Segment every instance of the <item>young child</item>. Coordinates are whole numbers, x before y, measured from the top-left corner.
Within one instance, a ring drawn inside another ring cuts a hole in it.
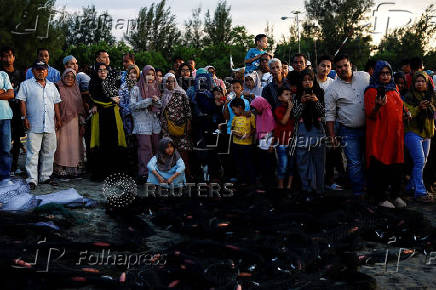
[[[169,137],[165,137],[160,140],[157,154],[151,158],[147,165],[149,171],[148,178],[147,182],[155,185],[159,185],[165,187],[178,187],[183,186],[186,182],[185,173],[185,165],[182,158],[178,152],[175,148],[173,141]]]
[[[249,113],[250,107],[249,102],[244,98],[243,93],[243,80],[233,79],[231,87],[231,93],[228,94],[227,99],[224,105],[223,110],[223,116],[227,123],[227,133],[224,138],[224,144],[232,144],[230,139],[231,135],[231,131],[232,121],[235,115],[231,109],[230,102],[235,99],[242,99],[245,106],[244,110]],[[233,160],[232,161],[229,154],[224,157],[224,172],[227,178],[232,182],[236,182],[235,175],[235,170]]]
[[[273,115],[271,106],[266,99],[258,95],[250,104],[252,113],[256,115],[256,139],[258,142],[256,153],[257,160],[256,161],[258,176],[262,184],[261,186],[258,186],[257,192],[264,192],[273,186],[274,176],[274,172],[271,168],[275,168],[273,144],[272,145],[273,140],[272,133],[276,125]]]
[[[245,74],[248,74],[256,70],[257,70],[260,65],[260,57],[267,52],[264,50],[267,48],[268,44],[267,36],[264,34],[260,34],[255,37],[256,48],[251,48],[247,53],[245,59]]]
[[[130,103],[129,107],[132,114],[134,125],[132,133],[136,135],[138,147],[138,177],[139,183],[143,183],[147,178],[147,165],[152,157],[157,151],[161,129],[160,121],[158,116],[162,106],[160,95],[160,91],[155,77],[156,75],[154,68],[148,64],[143,69],[139,82],[134,86],[130,92]]]
[[[229,134],[231,133],[231,129],[232,121],[235,115],[232,110],[231,107],[230,102],[235,99],[239,99],[240,97],[244,103],[244,107],[243,111],[250,111],[250,106],[249,101],[244,98],[243,93],[243,85],[242,81],[238,80],[233,80],[232,83],[231,89],[234,94],[234,98],[227,98],[225,105],[223,109],[223,113],[224,117],[227,121],[227,133]]]
[[[231,103],[231,108],[235,115],[232,121],[231,129],[233,134],[232,153],[235,163],[235,167],[239,170],[239,174],[241,178],[241,185],[245,182],[253,186],[255,185],[255,176],[253,160],[254,157],[253,152],[253,139],[256,127],[254,114],[247,115],[243,113],[245,105],[244,100],[240,98],[235,98]]]
[[[294,174],[295,160],[295,156],[290,156],[289,151],[290,142],[294,129],[294,121],[292,117],[292,113],[293,106],[291,89],[285,86],[278,89],[278,99],[280,103],[274,110],[274,115],[276,122],[276,127],[274,131],[274,144],[276,144],[277,162],[278,189],[283,190],[284,186],[285,178],[287,178],[286,187],[287,191],[291,189]]]

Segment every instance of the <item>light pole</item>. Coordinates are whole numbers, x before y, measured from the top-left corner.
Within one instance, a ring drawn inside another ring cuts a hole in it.
[[[300,38],[300,34],[299,19],[299,15],[301,12],[296,10],[291,12],[292,13],[296,15],[297,28],[298,40],[298,48],[299,48],[298,52],[301,53]]]
[[[292,11],[291,13],[296,15],[297,29],[298,45],[298,53],[301,53],[301,49],[300,36],[299,17],[299,13],[300,15],[301,11]],[[284,16],[280,18],[283,20],[290,19],[290,17]]]

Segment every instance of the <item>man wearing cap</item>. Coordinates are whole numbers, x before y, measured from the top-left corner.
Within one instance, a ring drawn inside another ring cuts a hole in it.
[[[60,72],[54,68],[48,65],[50,58],[49,54],[49,50],[46,48],[38,48],[37,51],[37,59],[46,63],[48,67],[48,71],[46,79],[54,83],[58,82],[60,79]],[[33,69],[29,68],[26,72],[26,80],[30,79],[34,76],[33,73]]]
[[[4,186],[8,184],[10,175],[11,167],[11,157],[10,153],[11,147],[11,121],[13,114],[9,104],[8,100],[14,98],[14,92],[7,73],[1,70],[0,75],[0,186]]]
[[[17,97],[20,102],[22,119],[27,132],[27,152],[26,161],[27,181],[31,190],[35,189],[38,182],[44,184],[57,185],[50,177],[53,171],[53,167],[54,155],[57,145],[56,135],[55,130],[61,127],[59,104],[61,100],[59,93],[54,83],[47,80],[48,66],[44,61],[36,60],[32,67],[32,78],[27,80],[21,84]],[[38,173],[38,160],[41,165]]]

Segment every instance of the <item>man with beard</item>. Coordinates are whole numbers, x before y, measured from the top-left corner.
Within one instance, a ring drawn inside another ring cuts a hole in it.
[[[11,175],[15,175],[15,172],[20,173],[18,166],[18,160],[21,148],[25,151],[24,146],[20,143],[20,138],[25,136],[24,128],[21,120],[20,105],[19,101],[14,98],[9,100],[9,104],[13,112],[13,116],[11,122],[11,130],[13,145],[11,152],[12,156]],[[16,96],[20,87],[20,83],[24,81],[25,77],[24,73],[18,70],[14,66],[15,58],[15,54],[13,49],[9,47],[3,47],[0,51],[1,64],[0,71],[3,71],[7,73],[12,86],[14,91],[14,96]]]
[[[335,125],[337,121],[338,133],[341,138],[342,144],[347,160],[347,169],[351,183],[353,192],[355,196],[361,196],[364,192],[364,165],[363,158],[364,154],[365,128],[364,91],[369,85],[370,77],[368,73],[359,71],[353,72],[350,58],[346,55],[337,55],[334,60],[338,77],[327,89],[325,97],[326,115],[326,120],[328,131],[334,146],[339,146],[339,142],[336,138]]]

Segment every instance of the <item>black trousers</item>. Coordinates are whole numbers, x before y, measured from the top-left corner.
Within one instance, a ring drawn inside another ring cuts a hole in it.
[[[389,186],[391,186],[391,193],[390,197],[394,199],[399,196],[402,170],[403,164],[396,164],[386,165],[382,163],[373,157],[370,157],[370,165],[368,169],[368,184],[367,191],[369,196],[373,198],[376,202],[380,202],[384,201],[388,199],[386,192]]]
[[[345,173],[344,164],[341,152],[342,149],[340,147],[336,148],[330,147],[332,146],[327,146],[326,150],[325,181],[326,184],[330,185],[335,182],[334,181],[334,177],[335,167],[336,169],[340,175],[345,176]]]
[[[251,185],[255,185],[256,178],[255,174],[254,161],[254,149],[252,145],[246,145],[232,144],[232,156],[234,159],[236,169],[237,167],[239,177],[241,182],[245,182]]]

